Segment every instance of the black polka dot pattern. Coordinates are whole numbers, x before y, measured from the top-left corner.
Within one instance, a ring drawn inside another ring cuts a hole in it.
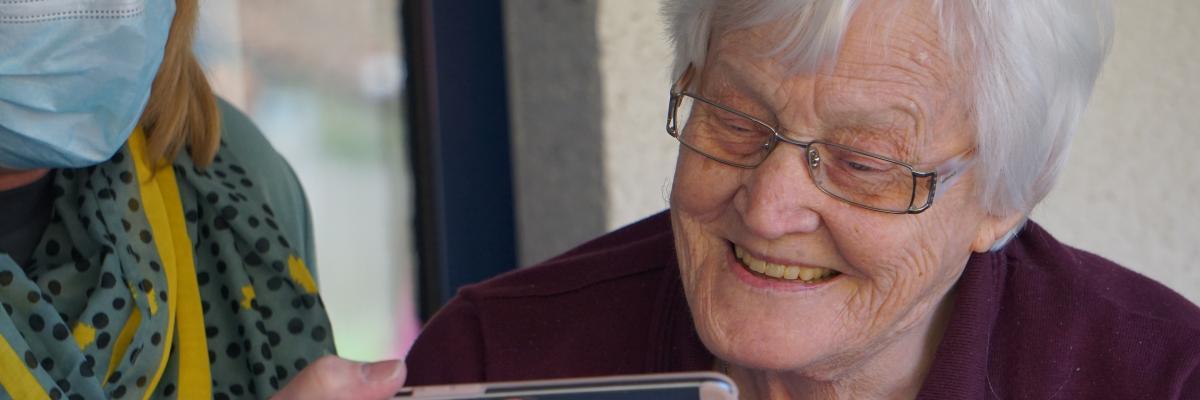
[[[158,234],[147,221],[137,175],[125,148],[106,163],[95,167],[55,171],[52,179],[55,201],[53,217],[27,266],[16,266],[0,257],[0,301],[7,317],[0,316],[0,324],[9,324],[28,341],[10,341],[28,368],[53,379],[43,383],[50,398],[143,398],[148,390],[158,399],[182,396],[177,386],[179,349],[165,337],[168,315],[166,271],[157,251]],[[278,216],[256,184],[254,172],[243,167],[235,156],[224,152],[205,170],[193,166],[185,150],[174,164],[187,231],[193,244],[196,279],[201,294],[214,398],[259,398],[271,395],[312,361],[333,351],[329,325],[318,295],[306,292],[291,274],[288,264],[301,263],[293,235],[283,224],[297,222]],[[134,311],[143,315],[133,341],[122,354],[113,354],[123,328]],[[164,352],[169,352],[166,370],[157,382],[152,380]],[[113,357],[120,357],[117,369],[105,378]]]

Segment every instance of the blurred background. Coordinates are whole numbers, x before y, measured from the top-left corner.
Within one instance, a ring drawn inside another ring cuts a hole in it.
[[[401,54],[397,0],[361,0],[341,2],[306,0],[207,0],[201,3],[201,19],[196,48],[218,94],[248,114],[278,151],[291,163],[305,189],[311,207],[316,241],[317,274],[340,352],[352,358],[371,359],[403,355],[417,330],[413,278],[416,258],[412,241],[412,175],[405,148],[405,114],[401,105],[404,71]]]
[[[533,264],[591,238],[664,209],[678,144],[663,132],[670,57],[657,2],[636,0],[361,0],[338,2],[307,0],[205,0],[197,49],[220,94],[249,114],[299,174],[314,212],[319,278],[340,353],[351,358],[372,359],[404,355],[420,326],[458,287],[519,266]],[[1158,280],[1196,302],[1200,299],[1200,213],[1195,210],[1200,193],[1199,127],[1200,74],[1200,2],[1177,0],[1150,2],[1116,0],[1117,37],[1058,186],[1032,217],[1063,241],[1097,253]]]

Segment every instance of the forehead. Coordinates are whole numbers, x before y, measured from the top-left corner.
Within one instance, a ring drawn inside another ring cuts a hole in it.
[[[867,1],[856,12],[848,25],[832,72],[824,75],[820,83],[837,87],[844,86],[882,89],[886,91],[902,90],[930,95],[943,94],[953,90],[959,82],[956,65],[951,60],[941,38],[938,18],[927,1]]]
[[[857,9],[845,30],[841,47],[834,62],[816,71],[791,71],[788,62],[771,55],[784,38],[786,20],[744,29],[715,33],[707,64],[703,85],[727,89],[761,102],[782,118],[814,118],[826,123],[847,120],[894,123],[908,118],[919,135],[921,128],[939,124],[942,117],[961,117],[963,94],[965,87],[956,63],[952,62],[941,38],[938,18],[928,1],[866,1]]]

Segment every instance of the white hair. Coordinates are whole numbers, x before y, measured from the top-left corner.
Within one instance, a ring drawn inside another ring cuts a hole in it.
[[[943,42],[953,56],[965,55],[971,66],[972,99],[968,100],[977,130],[975,134],[977,187],[986,211],[999,216],[1017,212],[1027,215],[1050,191],[1065,160],[1065,154],[1111,44],[1113,29],[1111,0],[932,0],[934,13],[939,17]],[[713,29],[740,29],[772,22],[789,21],[770,55],[790,65],[793,71],[812,71],[835,58],[843,35],[859,0],[665,0],[663,10],[675,51],[674,76],[680,76],[689,64],[702,68]],[[1020,228],[1020,224],[995,245],[1001,247]]]

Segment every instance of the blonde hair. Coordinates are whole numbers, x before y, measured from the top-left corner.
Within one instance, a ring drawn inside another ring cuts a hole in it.
[[[209,165],[216,154],[220,141],[221,119],[215,96],[199,63],[192,51],[192,44],[198,13],[198,0],[174,0],[176,4],[176,13],[170,29],[162,63],[153,83],[150,96],[139,123],[146,132],[148,157],[151,163],[170,162],[185,146],[189,147],[190,155],[196,165],[203,167]]]

